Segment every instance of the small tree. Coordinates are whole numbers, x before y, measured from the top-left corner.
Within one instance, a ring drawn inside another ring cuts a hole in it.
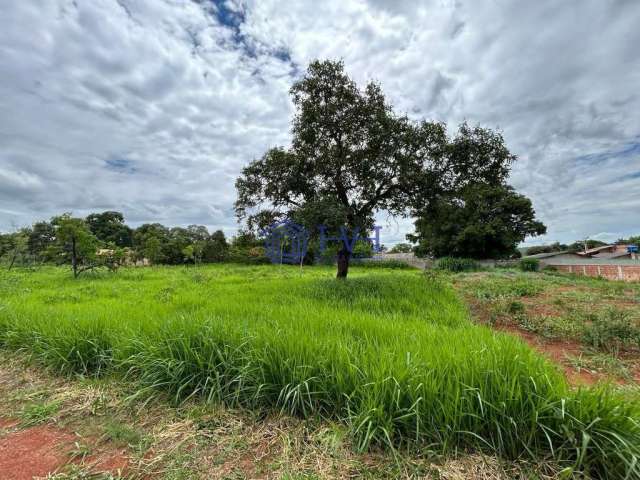
[[[157,237],[152,235],[147,237],[143,240],[142,247],[142,252],[145,258],[146,258],[153,264],[160,263],[163,257],[162,250],[162,245],[160,239]]]
[[[76,278],[83,272],[95,268],[96,251],[98,246],[98,240],[90,231],[84,220],[80,218],[73,218],[70,214],[66,213],[62,215],[53,218],[51,223],[55,227],[57,242],[62,251],[70,260],[74,278]]]
[[[195,266],[202,262],[202,258],[203,254],[204,246],[202,242],[197,242],[187,246],[183,248],[182,253],[186,262],[193,262]]]
[[[3,235],[3,248],[4,252],[3,255],[7,262],[7,267],[9,271],[17,264],[24,265],[28,263],[31,257],[29,253],[28,244],[29,232],[27,229],[23,229],[17,232],[5,235]]]

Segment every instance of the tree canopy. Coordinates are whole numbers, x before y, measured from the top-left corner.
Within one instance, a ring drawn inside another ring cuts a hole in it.
[[[480,183],[468,185],[456,193],[440,197],[429,204],[415,223],[416,233],[407,237],[418,244],[415,252],[420,255],[428,255],[437,257],[448,256],[483,259],[492,258],[503,258],[519,254],[516,246],[528,236],[534,236],[546,233],[546,227],[537,220],[530,200],[524,196],[517,193],[509,185],[490,185]]]
[[[119,247],[132,247],[132,229],[127,226],[124,222],[124,217],[122,213],[114,211],[106,211],[101,213],[93,213],[87,216],[86,223],[93,234],[101,241],[114,244]]]
[[[249,228],[263,227],[283,217],[300,218],[326,224],[368,230],[372,228],[375,211],[384,210],[394,215],[406,215],[413,210],[417,210],[441,194],[456,190],[471,182],[499,183],[505,179],[514,156],[510,154],[499,134],[479,127],[472,128],[463,123],[456,137],[450,140],[442,123],[410,120],[406,115],[396,114],[377,83],[371,81],[362,90],[345,73],[343,63],[338,61],[315,61],[310,64],[305,76],[293,85],[290,91],[295,110],[292,122],[292,141],[290,146],[273,148],[244,168],[236,183],[238,197],[235,206],[238,217],[247,222]],[[347,276],[350,254],[344,247],[338,251],[338,278]]]

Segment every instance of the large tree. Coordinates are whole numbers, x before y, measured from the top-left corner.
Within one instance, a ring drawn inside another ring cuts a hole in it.
[[[530,200],[524,196],[515,192],[512,187],[505,185],[489,185],[480,183],[467,185],[454,194],[441,196],[430,203],[415,223],[416,233],[407,237],[418,244],[416,250],[418,254],[436,256],[452,256],[484,259],[489,258],[504,258],[516,254],[518,244],[528,236],[534,236],[546,233],[546,227],[537,220]]]
[[[483,129],[471,129],[464,124],[459,135],[450,143],[443,124],[423,121],[415,122],[394,113],[377,83],[371,82],[362,90],[346,75],[342,61],[316,61],[311,63],[305,76],[293,85],[290,91],[295,108],[292,124],[292,142],[289,148],[273,148],[244,168],[236,183],[238,196],[235,206],[238,217],[252,226],[262,226],[282,217],[312,218],[364,232],[371,229],[375,212],[383,209],[394,215],[405,215],[416,205],[425,205],[437,193],[460,187],[471,179],[498,181],[508,175],[508,167],[513,158],[503,145],[501,137]],[[343,245],[338,252],[338,278],[347,277],[350,255],[348,249]]]

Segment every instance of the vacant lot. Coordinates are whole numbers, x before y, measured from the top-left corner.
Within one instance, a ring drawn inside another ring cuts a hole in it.
[[[568,471],[584,471],[601,478],[640,478],[640,467],[636,461],[640,452],[639,403],[628,394],[605,388],[572,390],[556,366],[515,337],[472,322],[466,308],[447,281],[415,271],[356,268],[347,282],[333,280],[333,270],[320,268],[211,266],[204,268],[166,268],[132,269],[73,280],[65,270],[55,268],[1,274],[0,342],[8,351],[21,350],[36,362],[63,374],[94,378],[120,378],[136,386],[130,399],[168,398],[180,406],[188,402],[237,408],[265,414],[273,412],[342,425],[354,450],[426,451],[448,455],[463,450],[484,451],[506,458],[553,462]]]
[[[527,273],[497,270],[454,276],[454,285],[471,306],[474,316],[481,322],[512,333],[519,336],[563,366],[570,381],[575,384],[608,381],[636,386],[640,380],[640,284],[610,281],[578,276],[560,275],[552,273]]]

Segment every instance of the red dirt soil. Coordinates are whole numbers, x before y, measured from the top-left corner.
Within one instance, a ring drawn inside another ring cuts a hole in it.
[[[580,344],[569,340],[555,340],[547,339],[509,323],[500,322],[493,325],[492,328],[519,337],[536,350],[561,367],[568,382],[574,386],[595,384],[599,381],[608,379],[606,374],[576,368],[568,363],[567,355],[579,357],[582,351]],[[483,324],[490,325],[490,316],[487,308],[475,298],[467,296],[466,298],[472,314],[476,318]],[[522,299],[529,309],[539,314],[558,315],[551,305],[544,306],[528,299]],[[640,382],[640,367],[632,373],[636,382]]]
[[[15,429],[5,433],[0,432],[0,480],[30,480],[35,477],[45,477],[49,474],[55,473],[73,461],[71,454],[79,437],[66,430],[48,425],[43,425],[15,431],[16,422],[10,419],[0,419],[0,430]],[[94,455],[85,459],[85,464],[92,466],[91,471],[96,472],[110,471],[115,473],[124,471],[129,466],[125,450],[117,450]]]
[[[73,446],[75,435],[50,426],[43,425],[9,433],[0,438],[0,480],[30,480],[34,477],[44,477],[50,473],[54,473],[69,461],[69,452]]]
[[[599,381],[607,378],[605,374],[593,373],[584,369],[577,369],[567,364],[566,355],[580,356],[581,348],[579,344],[575,342],[558,340],[544,340],[535,334],[526,331],[513,325],[503,324],[497,324],[493,328],[520,337],[533,348],[540,352],[555,363],[562,366],[565,376],[571,385],[591,385]]]

